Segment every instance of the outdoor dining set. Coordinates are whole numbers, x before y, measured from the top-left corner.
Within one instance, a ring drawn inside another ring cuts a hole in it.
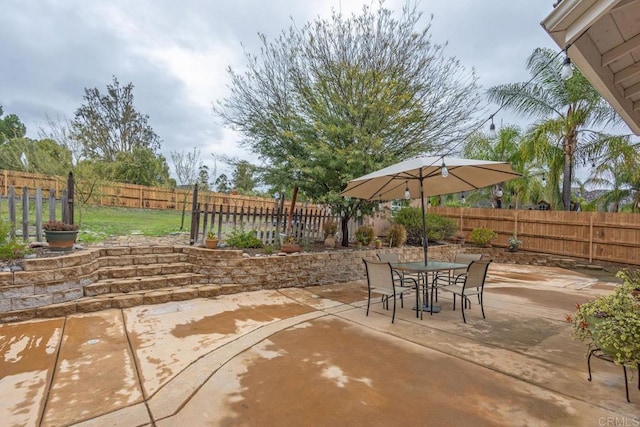
[[[477,298],[484,319],[483,293],[488,267],[492,260],[483,260],[481,254],[475,254],[457,253],[453,262],[435,261],[401,262],[398,255],[394,253],[379,253],[376,260],[363,259],[366,273],[368,291],[367,310],[366,315],[368,316],[371,303],[371,293],[381,294],[384,308],[389,309],[389,302],[392,301],[393,307],[391,322],[395,322],[396,302],[399,298],[402,308],[404,304],[404,294],[415,293],[415,303],[416,317],[423,318],[424,311],[428,311],[431,315],[440,311],[441,307],[434,305],[434,297],[436,303],[439,291],[451,293],[453,297],[453,311],[456,307],[456,301],[459,296],[463,320],[466,324],[465,308],[470,307],[472,297]]]

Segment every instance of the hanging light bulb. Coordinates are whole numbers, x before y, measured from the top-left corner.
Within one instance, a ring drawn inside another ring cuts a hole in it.
[[[491,117],[491,123],[489,129],[489,133],[488,135],[489,139],[493,140],[497,139],[497,134],[495,125],[493,121],[493,114]]]
[[[359,217],[361,217],[361,210],[358,208],[356,212],[356,216]]]
[[[573,66],[572,66],[570,58],[566,56],[563,63],[560,75],[563,80],[567,80],[571,78],[573,74]]]
[[[427,207],[430,208],[431,208],[431,201],[429,200],[427,204]]]
[[[543,185],[546,184],[546,177],[544,176],[543,175],[542,180]]]
[[[381,198],[381,196],[378,204],[378,209],[380,212],[383,208],[383,204]]]
[[[441,170],[441,174],[443,178],[444,178],[448,177],[449,173],[444,161],[444,158],[442,163]]]
[[[462,192],[461,195],[461,202],[463,205],[466,204],[466,198],[464,192]]]
[[[409,190],[408,183],[406,183],[405,191],[404,196],[404,198],[408,200],[409,199],[411,198],[410,192]]]

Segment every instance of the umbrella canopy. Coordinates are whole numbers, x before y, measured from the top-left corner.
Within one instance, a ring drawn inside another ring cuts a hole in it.
[[[340,195],[369,200],[380,200],[403,199],[408,188],[410,198],[420,198],[422,209],[422,235],[425,266],[428,258],[428,251],[424,197],[479,189],[518,177],[520,174],[514,171],[509,163],[449,157],[432,157],[426,156],[409,159],[395,164],[350,181]]]
[[[404,199],[407,186],[412,198],[417,198],[454,193],[482,188],[515,178],[521,175],[513,170],[509,163],[483,160],[465,159],[450,157],[418,157],[403,161],[355,179],[351,180],[340,195],[370,200],[381,200]],[[448,170],[448,176],[443,177],[442,170],[443,162]]]

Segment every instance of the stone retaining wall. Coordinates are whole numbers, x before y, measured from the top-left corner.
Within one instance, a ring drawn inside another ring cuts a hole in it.
[[[4,313],[68,302],[93,295],[96,287],[109,280],[131,277],[152,277],[171,273],[174,266],[180,266],[180,273],[187,273],[198,277],[197,283],[223,286],[233,285],[238,292],[262,289],[273,289],[287,287],[301,287],[359,280],[364,278],[363,258],[375,258],[378,251],[388,252],[397,251],[403,260],[414,261],[422,259],[422,249],[413,247],[376,250],[340,250],[317,253],[303,253],[280,256],[245,257],[240,250],[211,250],[197,247],[179,246],[148,246],[144,247],[116,247],[89,249],[58,257],[30,259],[24,261],[24,271],[0,272],[0,313]],[[454,250],[452,246],[441,246],[430,250],[435,258],[451,257]],[[174,282],[170,286],[181,286]]]
[[[364,280],[364,269],[362,258],[375,259],[377,253],[396,252],[403,261],[419,261],[423,259],[422,248],[416,247],[330,251],[293,254],[282,256],[261,256],[249,257],[240,250],[216,250],[187,246],[134,246],[89,249],[58,257],[24,260],[24,271],[0,272],[0,314],[81,300],[106,292],[127,294],[136,290],[135,284],[162,280],[155,288],[165,286],[175,291],[191,285],[202,285],[232,289],[236,292],[291,287],[298,287]],[[429,246],[429,258],[452,261],[457,251],[479,253],[495,262],[555,266],[570,268],[586,264],[586,260],[581,260],[528,252],[509,252],[501,248],[484,248],[454,245]],[[122,286],[117,286],[112,282],[123,279]]]

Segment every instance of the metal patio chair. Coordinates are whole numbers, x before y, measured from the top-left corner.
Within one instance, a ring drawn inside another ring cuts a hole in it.
[[[483,291],[488,268],[492,260],[477,260],[470,263],[463,280],[461,284],[454,284],[447,286],[441,287],[442,290],[453,294],[453,310],[455,310],[457,296],[460,296],[462,313],[464,324],[466,320],[464,310],[467,304],[471,305],[470,297],[476,295],[478,298],[484,320],[485,316],[483,305]],[[433,290],[431,297],[433,301]]]
[[[403,294],[417,290],[417,282],[412,278],[404,278],[402,281],[394,280],[394,273],[390,262],[377,261],[362,259],[365,266],[368,289],[368,298],[366,315],[368,316],[372,292],[380,293],[383,297],[383,303],[388,311],[389,307],[389,299],[393,298],[393,306],[392,323],[394,323],[396,308],[396,297],[400,295],[401,307],[403,307]],[[407,281],[413,282],[413,286],[409,287],[403,285]],[[418,295],[416,291],[416,305],[419,306]]]

